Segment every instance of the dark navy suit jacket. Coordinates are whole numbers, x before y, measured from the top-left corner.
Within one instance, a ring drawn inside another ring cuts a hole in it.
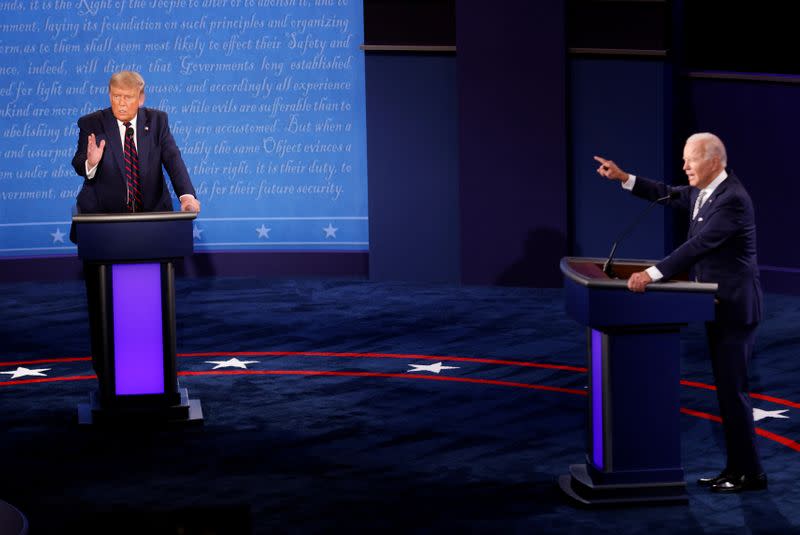
[[[728,176],[704,202],[696,218],[690,222],[687,240],[656,265],[666,280],[687,271],[700,282],[713,282],[718,284],[716,321],[744,325],[760,322],[762,315],[762,297],[756,251],[756,232],[754,211],[751,199],[739,179],[729,170]],[[671,187],[659,182],[637,176],[632,192],[639,197],[652,200],[665,196],[671,192],[678,192],[678,197],[667,202],[671,207],[680,209],[690,217],[699,189],[689,186]]]
[[[84,182],[77,198],[78,211],[82,213],[118,213],[126,211],[127,186],[124,171],[123,149],[117,122],[110,107],[82,117],[78,120],[79,134],[78,147],[71,163],[78,174],[84,177]],[[176,195],[195,194],[186,166],[169,128],[167,114],[161,111],[143,107],[138,110],[136,135],[142,191],[143,212],[172,211],[172,201],[164,178],[163,169],[167,170]],[[92,180],[86,179],[86,167],[88,136],[93,133],[97,143],[106,139],[105,151]]]

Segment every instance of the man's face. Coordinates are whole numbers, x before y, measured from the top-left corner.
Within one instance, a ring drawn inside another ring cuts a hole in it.
[[[125,122],[132,120],[138,114],[138,109],[144,102],[144,93],[136,87],[130,87],[111,85],[109,94],[113,116],[120,121]]]
[[[722,166],[718,157],[716,156],[707,159],[705,156],[705,149],[703,142],[693,141],[686,144],[684,149],[683,158],[684,163],[683,168],[687,175],[688,179],[690,185],[699,189],[703,189],[711,183],[722,170]]]

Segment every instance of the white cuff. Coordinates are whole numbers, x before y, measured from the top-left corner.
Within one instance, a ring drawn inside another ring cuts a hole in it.
[[[649,275],[653,282],[657,282],[663,279],[663,274],[655,267],[657,266],[651,266],[644,271]]]
[[[85,163],[86,173],[86,178],[90,180],[93,179],[96,173],[97,168],[99,164],[97,164],[89,170],[88,163],[88,158]]]
[[[625,182],[621,182],[621,184],[622,188],[629,191],[633,189],[636,180],[636,176],[629,173],[628,178]]]

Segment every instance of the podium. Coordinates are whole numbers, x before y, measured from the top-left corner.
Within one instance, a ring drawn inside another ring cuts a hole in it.
[[[189,399],[187,390],[178,386],[176,364],[174,260],[193,254],[193,220],[197,214],[189,212],[157,212],[125,214],[77,214],[72,219],[77,239],[78,255],[84,263],[92,331],[93,362],[98,373],[98,391],[90,394],[89,402],[78,405],[79,424],[145,424],[201,423],[203,416],[199,400]]]
[[[688,501],[681,459],[680,436],[680,329],[690,322],[708,321],[714,318],[716,284],[679,281],[651,283],[643,294],[628,290],[626,279],[633,273],[654,265],[655,261],[617,260],[613,266],[622,279],[609,279],[602,269],[604,259],[578,258],[562,258],[560,266],[564,277],[565,303],[568,314],[587,328],[588,401],[585,463],[570,466],[568,475],[559,476],[559,485],[569,498],[582,505],[593,506],[648,503],[679,503]]]

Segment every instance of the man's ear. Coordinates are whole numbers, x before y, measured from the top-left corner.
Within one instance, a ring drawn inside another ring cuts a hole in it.
[[[139,103],[138,105],[139,107],[143,106],[145,99],[145,94],[143,90],[140,94],[139,99]]]

